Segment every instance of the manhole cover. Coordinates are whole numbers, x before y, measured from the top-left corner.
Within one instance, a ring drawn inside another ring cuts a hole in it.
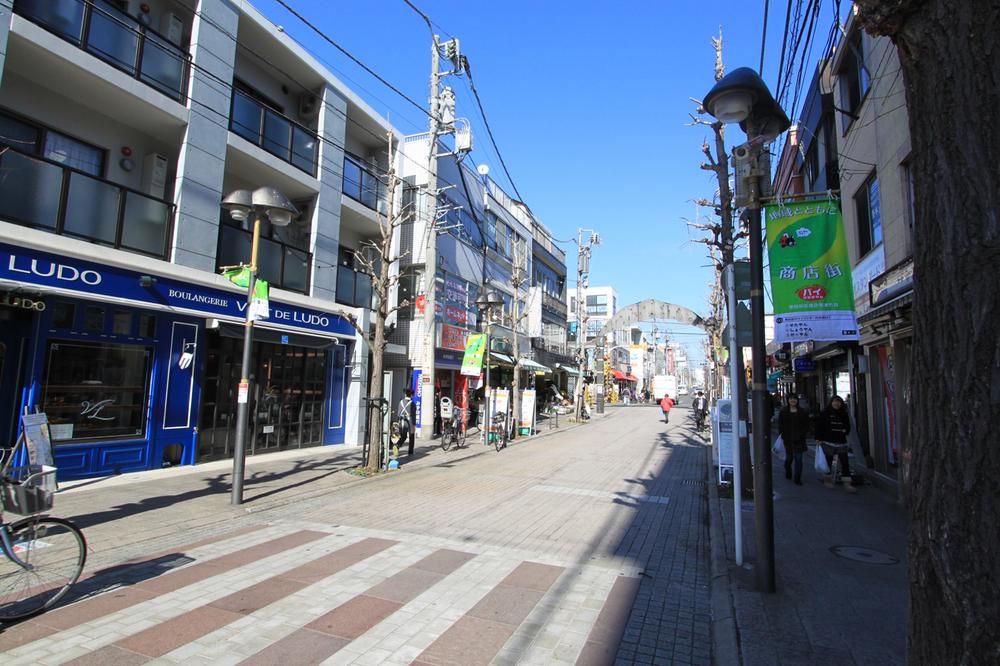
[[[899,563],[899,559],[886,553],[871,549],[859,547],[845,546],[835,546],[830,548],[831,552],[837,556],[854,561],[870,564],[885,565],[890,565]]]

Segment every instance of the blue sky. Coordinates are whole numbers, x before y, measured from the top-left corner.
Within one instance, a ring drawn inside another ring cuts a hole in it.
[[[591,260],[591,285],[614,284],[622,305],[653,297],[706,313],[711,271],[705,246],[694,242],[684,220],[696,216],[695,198],[712,196],[717,186],[712,173],[700,170],[702,140],[709,135],[707,128],[690,126],[691,97],[700,98],[713,86],[714,56],[711,40],[722,25],[726,70],[759,64],[764,2],[723,2],[651,1],[626,3],[549,1],[460,2],[456,0],[413,0],[432,20],[439,35],[459,37],[501,152],[522,198],[559,239],[575,238],[577,227],[596,229],[604,239]],[[330,0],[296,0],[288,2],[337,42],[418,103],[427,102],[431,37],[422,19],[401,0],[334,2]],[[334,73],[405,133],[426,131],[427,117],[327,44],[273,0],[254,0],[255,6],[326,63]],[[452,78],[447,82],[457,91],[457,115],[471,119],[476,143],[473,161],[490,165],[491,176],[513,195],[493,150],[466,82]],[[785,16],[785,3],[772,2],[763,78],[775,88]],[[816,47],[806,67],[810,74],[832,20],[832,11],[822,12]],[[677,328],[677,339],[694,343],[693,330]],[[567,243],[567,263],[575,267],[575,251]],[[730,130],[730,145],[742,135],[736,126]]]

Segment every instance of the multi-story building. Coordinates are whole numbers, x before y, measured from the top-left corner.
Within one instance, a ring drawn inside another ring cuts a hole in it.
[[[463,352],[468,333],[484,328],[475,302],[485,285],[504,301],[491,320],[490,360],[493,386],[511,386],[515,359],[521,359],[522,369],[521,387],[527,387],[536,372],[549,373],[553,370],[531,359],[532,322],[541,331],[541,310],[534,319],[532,310],[545,305],[544,292],[534,289],[534,228],[538,223],[525,206],[505,193],[491,178],[481,177],[464,162],[450,156],[438,158],[438,188],[444,191],[437,200],[435,319],[435,392],[452,399],[460,406],[466,405],[473,391],[479,389],[479,380],[460,375]],[[416,305],[400,310],[392,341],[406,348],[407,353],[391,356],[390,362],[394,399],[409,385],[420,400],[426,334],[422,306],[426,270],[427,224],[419,217],[400,234],[400,249],[404,257],[399,298],[409,300]],[[413,187],[426,186],[429,135],[421,134],[405,138],[401,173]],[[553,272],[565,276],[565,257],[552,256]],[[531,295],[539,296],[536,308]],[[548,300],[550,310],[555,301]]]
[[[249,453],[357,441],[368,363],[350,320],[369,321],[370,285],[355,269],[353,253],[378,230],[376,214],[387,196],[377,176],[385,167],[387,122],[248,3],[208,0],[198,3],[152,0],[146,3],[16,2],[0,21],[0,305],[0,439],[11,442],[23,408],[48,414],[61,478],[117,473],[232,456],[237,401],[250,402]],[[222,268],[250,261],[251,229],[246,220],[234,220],[219,207],[227,192],[264,186],[278,188],[300,211],[287,227],[262,221],[259,258],[260,276],[270,282],[270,316],[256,324],[248,392],[239,390],[245,291],[220,276]]]
[[[908,422],[909,366],[912,332],[910,308],[912,286],[913,196],[909,162],[911,150],[903,84],[896,50],[889,39],[865,34],[852,12],[842,38],[828,59],[822,60],[805,96],[802,118],[779,163],[775,179],[776,194],[839,192],[852,271],[856,311],[861,334],[860,343],[801,343],[791,346],[790,355],[796,390],[805,393],[819,407],[835,394],[845,398],[851,410],[873,479],[898,490]]]
[[[568,312],[567,301],[567,271],[564,251],[555,244],[551,232],[540,222],[535,220],[533,224],[532,297],[529,301],[537,314],[529,322],[535,361],[553,370],[552,382],[562,394],[572,394],[574,381],[580,371],[575,356],[575,351],[567,341]]]

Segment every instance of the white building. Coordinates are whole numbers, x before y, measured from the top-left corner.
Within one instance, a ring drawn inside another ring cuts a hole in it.
[[[237,399],[250,402],[248,453],[359,441],[367,357],[348,318],[366,322],[371,293],[369,282],[354,270],[354,249],[377,232],[377,215],[387,196],[377,177],[386,167],[386,135],[396,130],[317,61],[247,2],[203,0],[194,12],[187,1],[126,2],[129,14],[108,3],[72,2],[18,3],[0,19],[0,173],[0,386],[0,438],[10,443],[22,407],[48,413],[61,479],[117,473],[232,456]],[[270,282],[270,317],[257,323],[248,387],[239,390],[245,291],[220,276],[221,268],[249,261],[251,226],[224,214],[219,204],[227,192],[273,186],[288,196],[300,212],[286,227],[262,223],[259,275]]]

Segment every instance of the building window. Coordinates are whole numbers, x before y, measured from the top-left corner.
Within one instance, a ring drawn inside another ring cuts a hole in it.
[[[862,33],[859,29],[846,42],[845,47],[847,51],[844,55],[844,61],[838,74],[841,91],[842,106],[848,113],[843,115],[843,127],[845,132],[854,119],[851,114],[856,115],[870,86],[870,79],[867,60],[869,54],[865,53],[865,42]]]
[[[814,137],[805,153],[804,167],[808,186],[807,191],[813,191],[818,180],[820,171],[819,148],[820,141],[818,137]]]
[[[880,212],[879,185],[877,175],[873,173],[855,195],[854,199],[857,217],[858,244],[859,257],[864,256],[883,241]]]
[[[145,436],[150,372],[151,347],[135,345],[117,345],[71,341],[50,341],[46,353],[45,384],[43,388],[42,409],[49,417],[52,439],[59,443],[84,440],[138,438]]]
[[[96,177],[102,177],[104,172],[105,158],[105,150],[51,129],[4,114],[0,113],[0,145],[5,145],[24,153],[40,156],[52,161]]]
[[[338,261],[336,299],[338,303],[354,307],[370,308],[372,303],[372,281],[369,275],[358,270],[360,267],[357,262],[356,251],[341,247],[338,251]]]

